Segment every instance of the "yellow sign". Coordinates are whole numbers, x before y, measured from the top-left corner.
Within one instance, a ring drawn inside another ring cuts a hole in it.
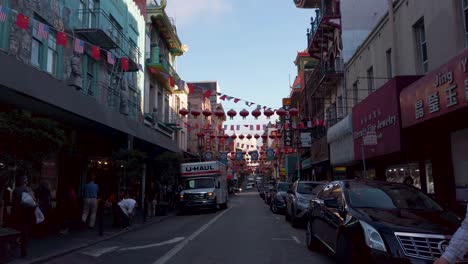
[[[291,104],[291,99],[289,98],[284,98],[282,99],[283,105],[284,106],[290,106]]]

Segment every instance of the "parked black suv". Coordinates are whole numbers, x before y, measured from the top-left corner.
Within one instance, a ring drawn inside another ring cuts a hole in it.
[[[433,200],[418,189],[402,184],[374,181],[345,180],[328,183],[311,202],[308,212],[307,235],[307,245],[312,251],[320,242],[335,253],[338,263],[431,263],[442,254],[451,236],[458,229],[462,219],[453,213],[444,209]]]

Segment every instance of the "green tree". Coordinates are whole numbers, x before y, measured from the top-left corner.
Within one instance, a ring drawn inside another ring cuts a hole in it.
[[[44,159],[51,154],[58,151],[63,145],[65,141],[65,134],[57,122],[47,118],[34,116],[29,112],[21,110],[15,110],[13,111],[0,113],[0,162],[2,166],[0,166],[0,198],[3,197],[3,191],[7,183],[13,180],[14,169],[18,167],[23,167],[30,170],[40,171]],[[0,210],[3,210],[3,201],[0,199]],[[0,216],[0,223],[3,220]],[[13,171],[8,169],[13,167]]]

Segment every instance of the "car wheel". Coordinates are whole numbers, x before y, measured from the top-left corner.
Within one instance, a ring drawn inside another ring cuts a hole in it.
[[[270,206],[270,210],[275,214],[278,214],[278,209],[274,201],[273,201]]]
[[[359,263],[368,263],[368,259],[366,259],[365,250],[360,250],[359,247],[361,241],[352,241],[347,235],[342,234],[338,238],[336,246],[336,257],[337,263],[348,263],[352,264]]]
[[[307,221],[306,234],[306,244],[308,249],[312,251],[317,251],[319,248],[319,243],[318,239],[314,236],[314,232],[312,226],[312,224],[309,219],[309,221]]]
[[[299,220],[296,216],[296,213],[294,209],[292,210],[291,221],[291,226],[295,228],[298,228],[299,226]]]
[[[285,217],[285,221],[288,222],[290,221],[290,217],[287,209],[286,207]]]

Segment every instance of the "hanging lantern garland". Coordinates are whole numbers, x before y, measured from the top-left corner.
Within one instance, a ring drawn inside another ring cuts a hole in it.
[[[281,109],[276,110],[276,114],[281,117],[285,116],[287,114],[287,110],[286,112],[283,108],[279,108]]]
[[[298,116],[299,112],[300,111],[296,108],[293,108],[289,109],[289,115],[292,116]]]
[[[249,111],[245,110],[247,109],[242,109],[244,110],[241,110],[239,114],[244,118],[242,119],[246,119],[246,117],[250,114]]]
[[[189,114],[189,111],[185,108],[183,108],[179,110],[179,114],[183,116],[184,117]]]
[[[203,115],[204,117],[205,115],[205,119],[206,119],[212,115],[212,113],[209,109],[205,109],[205,111],[204,109],[202,113]]]
[[[245,137],[250,140],[252,137],[252,136],[253,135],[249,134]]]
[[[234,135],[231,135],[231,139],[235,140],[237,138],[236,134],[232,134]]]
[[[260,135],[256,134],[254,136],[255,139],[259,139],[260,137]]]
[[[243,140],[245,137],[242,133],[240,136],[239,134],[239,139]]]
[[[217,108],[214,113],[214,115],[218,117],[220,119],[222,119],[225,115],[225,113],[223,109],[219,108]]]
[[[256,118],[256,121],[261,114],[261,111],[258,109],[254,109],[256,110],[253,110],[251,114],[252,114],[253,117],[254,115],[255,120]]]
[[[230,118],[232,120],[237,114],[237,112],[233,109],[232,109],[228,111],[227,114]]]
[[[264,109],[264,115],[268,118],[266,119],[270,119],[271,116],[274,115],[274,111],[270,109],[266,109],[265,111]]]
[[[201,114],[199,110],[191,110],[192,117],[193,115],[195,119]]]

